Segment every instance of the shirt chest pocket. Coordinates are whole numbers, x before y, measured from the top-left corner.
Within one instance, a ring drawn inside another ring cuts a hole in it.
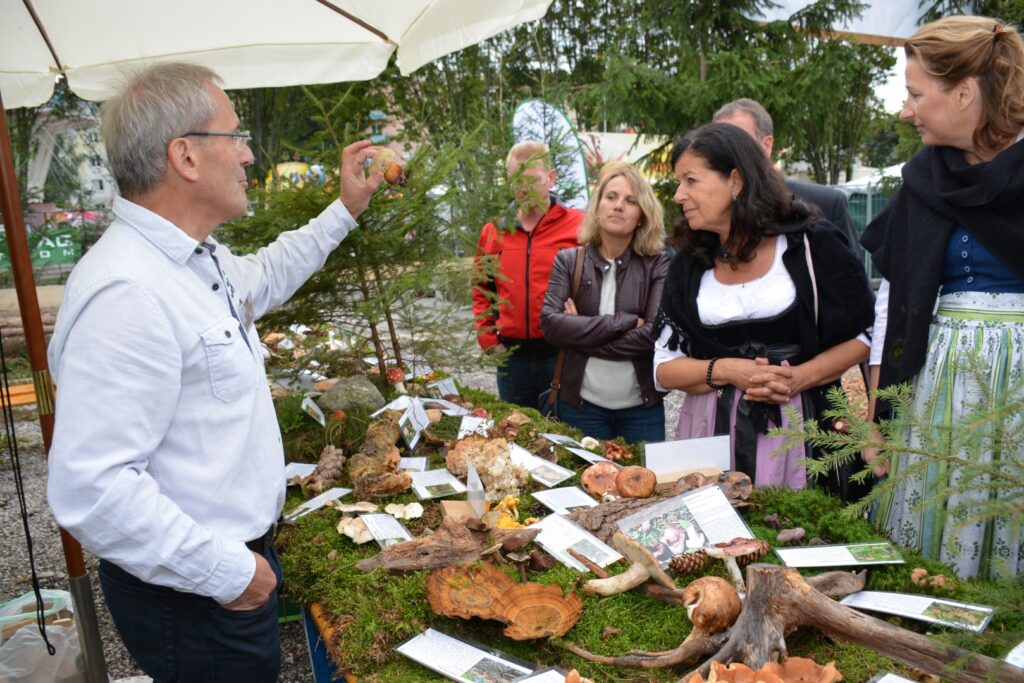
[[[254,389],[256,382],[255,362],[247,344],[242,338],[237,321],[229,315],[201,333],[201,337],[209,368],[212,393],[222,401],[229,402],[237,400]]]

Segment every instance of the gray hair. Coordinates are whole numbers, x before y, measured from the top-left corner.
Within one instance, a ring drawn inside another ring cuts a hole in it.
[[[548,145],[544,142],[532,140],[527,140],[515,144],[509,151],[506,160],[506,167],[510,168],[513,162],[517,164],[521,164],[529,160],[540,161],[542,166],[546,170],[551,170],[550,155],[550,150]]]
[[[772,118],[765,108],[757,101],[749,98],[740,98],[723,105],[712,117],[712,122],[717,122],[724,118],[729,118],[741,113],[750,115],[760,138],[764,138],[773,135],[773,122]]]
[[[163,178],[167,163],[167,146],[170,141],[188,131],[201,130],[216,116],[216,105],[205,84],[221,82],[216,73],[206,67],[184,63],[161,63],[149,67],[132,77],[121,94],[104,103],[102,107],[101,126],[109,164],[122,196],[131,198],[143,196],[158,186]]]

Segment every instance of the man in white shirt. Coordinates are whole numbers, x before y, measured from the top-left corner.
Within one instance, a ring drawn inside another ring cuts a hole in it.
[[[281,573],[272,537],[285,498],[283,451],[254,321],[289,298],[351,230],[383,176],[364,177],[363,162],[378,149],[363,140],[343,150],[339,199],[305,227],[285,233],[255,255],[236,257],[210,236],[218,226],[247,210],[245,167],[254,159],[233,107],[212,70],[188,64],[161,64],[145,70],[103,108],[102,127],[109,160],[121,194],[114,202],[115,221],[72,272],[48,351],[58,392],[55,430],[49,465],[48,499],[58,522],[101,559],[100,578],[107,604],[126,645],[142,669],[156,681],[276,681],[280,666],[276,605]]]

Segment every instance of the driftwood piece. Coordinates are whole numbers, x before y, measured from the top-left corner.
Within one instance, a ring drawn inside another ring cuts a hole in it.
[[[464,517],[448,517],[443,520],[441,525],[435,533],[385,547],[377,555],[358,561],[355,566],[361,571],[368,572],[378,568],[385,568],[394,571],[413,571],[421,569],[434,569],[455,565],[465,565],[480,559],[493,543],[507,543],[524,546],[541,532],[539,528],[526,528],[510,530],[500,529],[488,530],[477,520],[471,520]],[[494,542],[488,542],[489,536]]]
[[[569,519],[596,536],[604,542],[610,544],[615,532],[620,531],[617,525],[618,520],[664,499],[656,498],[626,498],[574,511],[569,515]]]
[[[794,569],[756,563],[747,568],[748,593],[744,607],[726,642],[711,658],[695,671],[706,677],[712,660],[724,663],[739,661],[754,669],[761,668],[776,655],[784,658],[787,654],[785,636],[801,627],[814,628],[835,639],[867,647],[885,656],[957,683],[980,683],[984,681],[997,681],[1001,683],[1024,683],[1024,672],[998,660],[953,646],[940,644],[923,635],[904,629],[840,604],[815,589]],[[693,671],[681,680],[688,679]]]

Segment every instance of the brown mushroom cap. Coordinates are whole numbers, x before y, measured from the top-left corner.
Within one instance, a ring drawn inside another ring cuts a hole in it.
[[[716,633],[726,629],[733,625],[738,617],[742,608],[742,604],[735,589],[730,582],[720,577],[708,576],[697,579],[686,586],[683,592],[683,603],[687,608],[688,615],[693,625],[709,634]]]
[[[645,567],[651,580],[667,588],[676,589],[675,581],[661,568],[660,564],[647,547],[618,530],[613,536],[611,545],[623,555],[631,564],[640,564]]]
[[[720,548],[728,555],[735,557],[739,563],[746,564],[765,556],[770,548],[770,545],[765,541],[757,539],[735,538],[727,543],[722,543],[714,544],[714,547]]]
[[[791,529],[783,529],[776,537],[777,542],[793,544],[797,543],[805,537],[806,533],[802,527],[796,527]]]
[[[615,485],[620,495],[624,497],[635,498],[646,498],[653,495],[657,484],[655,472],[641,466],[626,466],[618,472],[615,479]]]
[[[586,491],[592,496],[599,499],[606,493],[619,494],[616,484],[618,469],[612,462],[598,462],[587,468],[581,476],[581,483]]]

